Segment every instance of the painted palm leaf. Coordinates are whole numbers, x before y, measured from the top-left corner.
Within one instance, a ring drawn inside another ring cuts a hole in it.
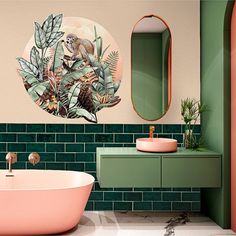
[[[105,60],[105,62],[108,66],[111,72],[113,79],[114,80],[115,80],[115,76],[117,69],[118,62],[119,58],[119,54],[118,51],[112,51]]]

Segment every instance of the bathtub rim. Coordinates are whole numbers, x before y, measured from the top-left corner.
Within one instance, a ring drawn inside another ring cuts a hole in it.
[[[91,180],[87,182],[89,183],[78,185],[74,185],[66,187],[60,187],[52,188],[54,187],[46,188],[27,188],[3,189],[0,188],[0,192],[11,191],[48,191],[65,190],[69,190],[76,189],[88,186],[93,185],[95,181],[95,178],[90,174],[82,171],[64,170],[53,170],[29,169],[16,169],[11,172],[14,174],[14,172],[51,172],[70,173],[77,174],[79,173],[88,176],[90,179]],[[4,172],[4,175],[8,173],[8,170],[4,169],[0,169],[0,172]],[[15,178],[13,177],[4,177],[7,178]]]

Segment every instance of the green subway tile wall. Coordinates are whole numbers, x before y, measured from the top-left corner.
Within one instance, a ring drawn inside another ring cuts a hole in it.
[[[139,137],[148,137],[149,125],[119,124],[23,124],[0,124],[0,169],[6,169],[5,154],[11,151],[18,153],[18,162],[13,165],[13,169],[53,169],[83,171],[91,174],[96,178],[96,159],[95,157],[96,147],[124,147],[135,146],[135,140]],[[101,188],[96,180],[92,192],[85,210],[103,210],[126,211],[130,210],[135,211],[200,211],[200,188]],[[159,137],[177,138],[179,147],[183,142],[184,125],[155,125]],[[34,166],[27,162],[30,152],[39,152],[41,159],[40,163]],[[201,130],[200,125],[195,125],[195,132],[200,134]]]

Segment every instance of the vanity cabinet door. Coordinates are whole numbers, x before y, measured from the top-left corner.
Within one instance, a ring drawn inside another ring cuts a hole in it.
[[[100,156],[97,160],[97,175],[99,183],[101,187],[161,187],[161,158],[159,157],[147,156],[143,157],[129,156]]]
[[[221,160],[220,156],[216,156],[206,157],[202,156],[192,157],[182,157],[178,156],[178,157],[174,156],[170,157],[166,156],[162,158],[162,187],[221,187]]]

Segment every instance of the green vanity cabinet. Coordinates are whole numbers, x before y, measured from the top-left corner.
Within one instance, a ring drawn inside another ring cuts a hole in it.
[[[101,187],[161,187],[161,157],[157,155],[146,155],[144,159],[139,155],[134,154],[125,152],[122,154],[117,152],[109,154],[109,153],[104,154],[103,152],[98,155],[100,147],[97,152],[97,177]]]
[[[197,151],[187,150],[179,148],[176,153],[150,153],[140,152],[133,148],[97,148],[97,175],[98,181],[101,187],[212,187],[221,187],[221,154],[204,149]]]
[[[165,156],[162,160],[162,187],[221,187],[221,158],[218,156],[207,156],[191,157],[177,156],[179,157],[171,156]]]

